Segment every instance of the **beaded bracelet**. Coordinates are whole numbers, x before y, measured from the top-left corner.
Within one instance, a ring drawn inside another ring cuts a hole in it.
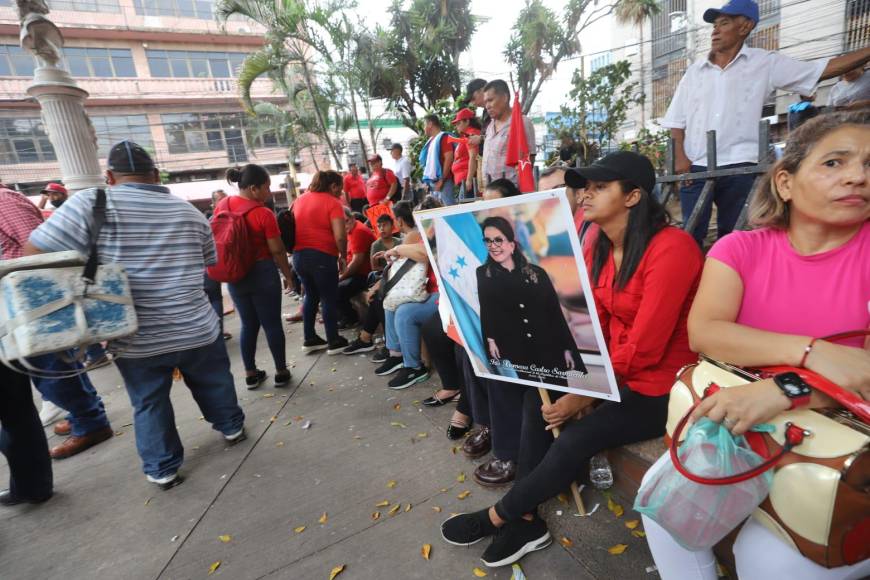
[[[798,366],[804,368],[807,359],[814,346],[815,342],[820,339],[816,338],[812,338],[808,345],[804,348],[804,353]]]

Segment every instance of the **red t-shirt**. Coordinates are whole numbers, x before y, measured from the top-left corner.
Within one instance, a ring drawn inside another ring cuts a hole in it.
[[[626,385],[634,391],[647,396],[661,396],[669,393],[677,370],[698,359],[689,346],[687,319],[699,282],[704,259],[697,245],[687,233],[675,227],[667,226],[652,238],[633,275],[624,288],[618,290],[614,285],[616,271],[611,251],[597,279],[591,281],[595,303],[614,371],[621,385]],[[587,236],[588,242],[584,246],[586,263],[591,274],[595,241]],[[600,235],[597,229],[592,237]]]
[[[452,171],[455,184],[459,185],[467,179],[470,159],[469,153],[471,149],[476,152],[478,148],[476,146],[468,147],[467,142],[459,142],[455,150],[455,157],[452,166]],[[474,135],[479,135],[480,131],[470,126],[465,132],[464,137],[468,137]]]
[[[309,191],[299,196],[292,206],[296,225],[294,250],[312,249],[338,257],[338,249],[332,229],[332,219],[344,219],[344,209],[339,199],[328,193]]]
[[[261,202],[247,199],[237,195],[233,195],[225,198],[219,202],[215,209],[215,214],[227,211],[232,211],[238,213],[248,212],[245,217],[249,233],[249,238],[256,260],[271,259],[271,254],[266,240],[280,238],[280,230],[274,213]]]
[[[383,169],[378,173],[373,172],[366,183],[366,195],[369,205],[374,205],[386,198],[393,183],[398,182],[395,175],[390,169]]]
[[[369,228],[357,221],[352,231],[348,233],[348,240],[347,261],[348,265],[352,260],[355,254],[364,254],[369,252],[372,245],[376,240],[375,236]],[[363,262],[362,269],[355,275],[362,276],[367,276],[371,271],[371,261],[368,256]]]
[[[358,174],[355,178],[350,172],[343,177],[343,188],[350,199],[362,199],[366,198],[366,183],[362,176]]]

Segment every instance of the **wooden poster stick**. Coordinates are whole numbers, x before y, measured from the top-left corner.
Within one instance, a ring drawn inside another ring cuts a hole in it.
[[[570,486],[572,494],[580,515],[583,516],[587,515],[579,490],[576,482],[572,482]],[[540,386],[538,389],[542,402],[548,406],[552,404],[548,390]],[[558,428],[551,429],[554,439],[559,437],[560,433],[560,429]]]

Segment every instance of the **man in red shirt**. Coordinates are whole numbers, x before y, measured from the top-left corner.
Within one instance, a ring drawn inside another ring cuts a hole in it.
[[[358,323],[359,318],[351,303],[352,298],[366,289],[368,276],[371,271],[370,249],[375,240],[375,236],[369,228],[359,222],[349,208],[344,208],[346,229],[348,242],[347,247],[347,265],[339,274],[338,294],[339,328],[349,328]]]
[[[374,205],[389,199],[395,194],[398,188],[398,181],[394,173],[390,170],[383,167],[383,162],[380,155],[374,155],[368,159],[371,170],[370,176],[366,184],[366,195],[369,205]]]
[[[366,196],[366,182],[360,174],[358,166],[356,163],[349,164],[349,172],[343,176],[343,187],[348,204],[354,212],[362,212],[367,201]]]

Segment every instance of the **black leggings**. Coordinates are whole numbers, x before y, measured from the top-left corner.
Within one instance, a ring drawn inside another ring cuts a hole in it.
[[[42,499],[51,495],[53,487],[52,466],[46,437],[33,401],[30,383],[27,375],[16,372],[0,363],[0,452],[7,457],[10,475],[9,490],[12,495],[27,499]]]
[[[662,436],[665,432],[669,395],[654,397],[639,394],[623,386],[620,390],[621,403],[604,402],[590,414],[578,420],[572,420],[563,425],[560,437],[554,441],[551,432],[545,430],[546,424],[541,415],[541,400],[537,389],[528,389],[525,395],[517,483],[495,506],[497,514],[506,521],[516,521],[526,514],[534,513],[538,505],[557,495],[582,476],[589,459],[601,451]]]
[[[381,298],[376,294],[369,304],[364,317],[362,328],[368,334],[373,335],[377,331],[378,327],[385,324],[385,315]]]
[[[449,390],[459,390],[461,394],[457,407],[458,412],[471,417],[471,406],[466,391],[464,380],[457,364],[456,349],[458,345],[444,333],[440,316],[437,312],[422,325],[422,336],[428,350],[432,364],[439,374],[443,388]]]

